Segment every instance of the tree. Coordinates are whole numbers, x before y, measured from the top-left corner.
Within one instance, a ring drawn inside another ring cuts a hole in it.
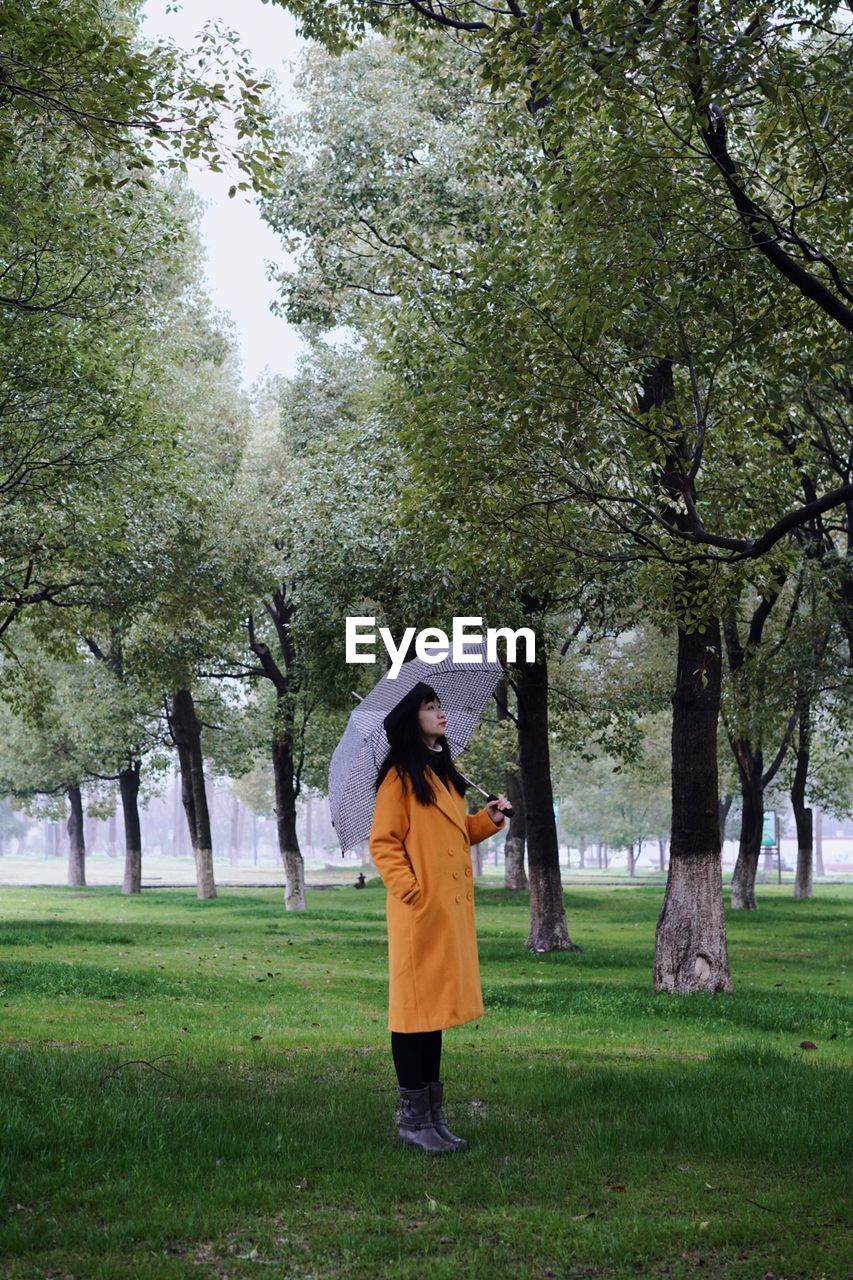
[[[163,170],[199,156],[216,169],[233,161],[255,185],[279,163],[265,151],[264,88],[231,34],[211,25],[202,36],[197,57],[185,55],[170,43],[145,49],[138,40],[136,5],[73,0],[60,6],[11,0],[0,11],[0,63],[3,69],[0,102],[0,429],[0,534],[5,548],[0,583],[0,637],[25,609],[48,602],[66,606],[87,598],[87,557],[96,543],[100,554],[114,551],[123,509],[117,483],[134,458],[142,471],[153,463],[145,448],[152,418],[143,387],[133,375],[143,338],[157,328],[156,279],[183,273],[179,261],[185,224],[164,183],[151,174],[157,158]]]
[[[778,650],[784,642],[798,608],[798,594],[794,597],[788,617],[768,657],[763,650],[765,627],[785,584],[786,572],[780,569],[775,581],[758,602],[753,600],[747,610],[748,623],[743,641],[738,616],[739,599],[734,600],[727,611],[723,629],[730,676],[730,710],[724,717],[731,748],[737,764],[741,787],[741,835],[738,855],[732,878],[731,899],[733,909],[755,909],[755,879],[763,831],[764,793],[778,772],[790,747],[798,716],[791,689],[779,677]],[[765,753],[765,747],[772,726],[779,749]]]
[[[135,626],[145,638],[146,660],[161,688],[167,728],[178,755],[183,803],[195,859],[198,897],[215,898],[212,839],[204,772],[203,721],[216,722],[222,700],[202,674],[240,634],[247,599],[259,588],[253,573],[257,540],[252,514],[244,506],[239,486],[246,439],[253,409],[240,389],[233,338],[222,318],[215,314],[200,284],[200,254],[194,235],[186,235],[185,287],[175,292],[168,305],[168,340],[161,344],[148,368],[152,393],[168,404],[176,423],[177,446],[170,471],[167,504],[152,503],[148,511],[149,541],[162,548],[160,571],[144,576]],[[195,232],[195,209],[189,206],[184,214]]]
[[[4,68],[1,125],[4,143],[42,132],[71,144],[90,166],[89,187],[123,192],[127,207],[145,186],[156,155],[164,167],[186,167],[186,160],[200,157],[215,171],[232,161],[245,175],[238,185],[260,187],[266,175],[278,167],[279,158],[263,149],[270,136],[261,95],[270,85],[257,76],[235,33],[216,21],[205,24],[190,55],[168,40],[145,45],[139,38],[137,6],[127,0],[107,5],[101,0],[70,0],[59,9],[41,0],[8,0],[0,16],[0,53]],[[29,273],[29,287],[13,296],[13,304],[23,310],[45,310],[51,284],[49,272]],[[245,147],[245,137],[252,136],[251,152]],[[17,261],[26,263],[26,250]]]
[[[0,857],[5,850],[6,842],[10,839],[20,839],[26,831],[26,825],[18,816],[8,800],[2,799],[0,803]]]
[[[666,125],[633,113],[623,129],[588,117],[543,165],[528,148],[512,169],[505,140],[525,127],[503,110],[496,148],[482,128],[476,135],[478,165],[496,156],[489,196],[516,195],[517,179],[535,171],[542,187],[524,186],[524,203],[487,207],[478,224],[470,198],[456,236],[451,225],[461,199],[444,198],[437,221],[406,222],[398,176],[387,226],[380,221],[376,181],[366,193],[372,216],[338,218],[315,258],[319,222],[315,215],[308,255],[326,290],[323,306],[350,289],[344,315],[368,315],[388,293],[406,302],[385,311],[383,336],[394,352],[390,360],[412,405],[412,442],[434,493],[434,477],[464,472],[461,442],[454,446],[448,429],[459,414],[488,423],[478,440],[495,477],[514,455],[525,466],[527,486],[510,508],[517,534],[581,558],[658,564],[655,577],[645,575],[658,601],[667,598],[680,623],[674,726],[674,807],[670,889],[675,914],[663,911],[658,934],[660,984],[673,989],[725,989],[729,984],[722,917],[715,737],[720,691],[718,603],[730,589],[719,565],[736,560],[760,587],[765,571],[748,563],[777,545],[790,530],[844,500],[844,486],[797,506],[789,472],[781,489],[779,460],[787,441],[743,431],[754,414],[756,367],[764,361],[762,421],[778,426],[785,364],[769,365],[770,319],[790,311],[789,332],[798,325],[797,304],[741,257],[737,287],[726,296],[714,290],[705,260],[716,252],[732,262],[724,213],[708,205],[705,172],[689,157],[671,173]],[[401,173],[406,148],[416,164],[442,176],[445,168],[401,138],[385,148]],[[424,55],[437,100],[446,104],[453,79],[447,55],[437,74],[433,44]],[[634,237],[614,240],[598,206],[605,199]],[[700,512],[697,476],[713,462],[714,486],[707,512]],[[526,393],[533,368],[540,386],[558,389],[557,411],[540,395]],[[311,273],[303,271],[292,295],[298,310],[311,294]],[[746,536],[708,531],[722,516],[741,528],[748,513]],[[457,89],[453,126],[459,128],[472,96]],[[569,260],[555,255],[555,229],[578,250]],[[572,518],[571,503],[593,513],[594,524]],[[481,503],[494,507],[499,485],[493,480]],[[716,386],[725,390],[724,417],[715,406]],[[519,275],[516,248],[525,244],[524,276]],[[424,448],[424,421],[438,424]],[[490,338],[497,328],[505,340],[497,353]],[[819,383],[820,373],[805,357],[810,378]],[[571,205],[563,178],[571,164]],[[723,492],[731,496],[730,514],[719,505]],[[743,357],[747,332],[754,360]],[[435,289],[424,292],[424,266]],[[684,225],[685,203],[697,212]],[[441,348],[440,374],[436,375],[436,342]],[[779,510],[780,492],[793,504]],[[683,913],[695,902],[693,924]]]
[[[38,716],[29,720],[6,704],[0,703],[3,726],[3,750],[0,762],[0,793],[14,798],[28,808],[49,797],[66,798],[69,805],[67,827],[69,840],[68,885],[85,886],[85,843],[84,839],[82,785],[86,778],[86,761],[80,749],[75,731],[77,727],[68,720],[68,672],[61,672],[60,679],[64,688],[41,689],[43,699],[38,708]]]
[[[665,125],[675,160],[702,153],[706,201],[722,201],[742,239],[784,281],[848,332],[853,332],[850,292],[846,285],[843,221],[839,197],[849,185],[849,153],[836,145],[843,129],[850,35],[846,12],[831,3],[796,3],[748,17],[724,2],[643,3],[628,12],[615,0],[603,0],[567,11],[560,3],[545,4],[532,13],[513,2],[502,11],[483,0],[469,0],[451,7],[426,0],[352,0],[330,12],[317,0],[277,0],[300,18],[303,32],[336,52],[354,45],[369,28],[394,32],[415,45],[429,29],[451,36],[478,60],[483,78],[496,92],[515,92],[530,114],[541,118],[543,141],[560,161],[579,119],[578,106],[593,110],[606,102],[618,119],[638,111],[656,113]],[[792,157],[813,189],[804,206],[795,183],[789,181]],[[744,143],[738,155],[730,150],[733,120]],[[766,145],[774,134],[786,137],[784,149]],[[638,147],[637,160],[645,162],[650,153]]]
[[[48,650],[32,627],[20,626],[16,662],[3,668],[3,698],[0,707],[4,720],[3,749],[0,759],[0,792],[31,802],[40,798],[64,796],[68,802],[69,884],[85,885],[84,790],[97,807],[105,802],[105,783],[117,776],[116,765],[125,750],[129,724],[138,712],[125,688],[119,703],[103,671],[86,659],[83,650],[66,641],[63,651],[55,642]],[[128,844],[128,885],[138,862],[139,839]]]
[[[417,251],[397,253],[391,231],[376,223],[381,199],[393,204],[398,226],[406,207],[423,216],[428,199],[430,223],[449,231],[448,210],[459,209],[461,217],[476,215],[476,201],[461,192],[455,177],[458,154],[445,147],[435,120],[418,106],[421,90],[409,91],[404,76],[391,82],[397,71],[387,51],[370,49],[355,72],[379,91],[368,121],[360,94],[357,105],[343,87],[330,109],[321,94],[335,94],[330,69],[320,60],[310,69],[319,86],[316,110],[306,119],[304,133],[313,164],[293,173],[291,182],[265,202],[266,216],[283,235],[307,223],[328,232],[320,290],[314,267],[284,285],[290,318],[322,326],[337,320],[358,321],[363,307],[355,300],[391,297],[399,279],[415,278],[425,259]],[[506,625],[537,625],[544,645],[544,613],[560,600],[552,560],[544,556],[534,564],[512,537],[497,541],[495,525],[456,513],[448,520],[448,509],[458,506],[459,487],[436,507],[430,505],[431,476],[423,475],[419,487],[408,479],[405,504],[395,506],[397,524],[407,526],[408,536],[391,536],[392,555],[383,562],[392,575],[394,558],[427,527],[435,552],[434,582],[440,589],[432,611],[450,614],[458,598],[465,613],[471,613],[471,584],[493,583],[490,607]],[[543,664],[535,674],[521,667],[512,675],[516,694],[527,710],[519,718],[519,733],[529,735],[529,745],[520,751],[523,785],[525,768],[531,770],[524,801],[529,862],[540,886],[532,892],[531,941],[539,948],[571,948],[565,920],[552,804],[548,792],[547,669]],[[407,189],[404,178],[408,155],[418,151],[421,125],[430,131],[430,146],[440,160],[441,171],[433,187]],[[396,583],[380,584],[372,593],[397,612]],[[357,203],[352,232],[341,233],[339,209]],[[346,172],[359,186],[358,196],[343,190],[337,176]],[[412,607],[427,612],[422,579]],[[393,415],[381,414],[389,440],[394,441]],[[376,340],[367,323],[362,328],[372,348]],[[288,129],[286,145],[293,150],[296,135]],[[384,174],[381,184],[376,178],[377,163]],[[318,152],[317,129],[325,130]],[[415,119],[405,118],[411,106]]]

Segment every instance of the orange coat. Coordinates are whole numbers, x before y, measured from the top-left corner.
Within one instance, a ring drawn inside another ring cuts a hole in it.
[[[436,793],[436,802],[425,807],[416,800],[410,780],[405,793],[393,764],[378,790],[369,843],[372,856],[387,890],[386,913],[388,928],[389,979],[389,1030],[403,1032],[439,1030],[471,1021],[483,1013],[473,898],[473,881],[470,848],[505,826],[505,819],[496,827],[485,808],[468,816],[464,799],[454,788],[448,789],[428,765],[425,774]]]

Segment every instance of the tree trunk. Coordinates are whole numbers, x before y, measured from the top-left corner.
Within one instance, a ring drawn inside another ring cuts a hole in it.
[[[755,885],[763,831],[764,799],[762,779],[763,757],[760,751],[753,753],[748,742],[741,740],[734,745],[740,773],[742,793],[741,831],[738,855],[731,881],[731,909],[756,910]]]
[[[292,752],[289,739],[286,735],[276,735],[273,741],[272,756],[274,775],[278,842],[285,873],[285,906],[288,911],[306,911],[304,864],[298,841],[296,822],[296,798],[294,794],[294,772]]]
[[[586,840],[584,838],[579,836],[578,840],[579,870],[584,870],[585,868]]]
[[[117,858],[117,822],[115,810],[113,810],[108,819],[107,842],[107,854],[112,859]]]
[[[519,769],[506,769],[505,778],[505,793],[514,810],[514,817],[510,819],[504,847],[505,866],[504,887],[510,890],[528,890],[529,884],[525,866],[526,824],[523,794]]]
[[[191,847],[195,850],[197,839],[196,817],[189,744],[184,735],[184,726],[178,721],[177,697],[173,703],[172,716],[172,730],[179,762],[180,791],[181,801],[189,834]]]
[[[793,896],[798,899],[812,898],[813,894],[813,817],[811,808],[803,807],[795,810],[795,816],[798,841],[797,864]]]
[[[531,899],[531,925],[526,945],[530,951],[581,950],[569,937],[562,886],[551,780],[547,698],[548,694],[548,675],[544,649],[540,642],[535,663],[517,666],[519,758],[527,832],[528,870]]]
[[[846,536],[846,553],[839,566],[841,573],[840,589],[835,595],[837,613],[842,632],[847,640],[849,656],[849,666],[853,669],[853,501],[845,503],[847,531]],[[823,870],[819,868],[817,875],[824,875]]]
[[[823,878],[825,874],[823,858],[823,817],[821,808],[815,804],[813,813],[814,825],[814,873],[819,878]]]
[[[661,871],[666,871],[666,842],[665,838],[658,838],[659,858],[659,867]]]
[[[305,809],[305,837],[306,847],[309,852],[313,857],[314,840],[313,829],[313,799],[310,791],[306,798]]]
[[[187,830],[187,823],[182,820],[181,813],[183,806],[184,793],[183,782],[183,771],[179,769],[179,774],[174,788],[173,805],[173,853],[175,857],[182,857],[184,850],[184,842]]]
[[[231,814],[229,828],[229,861],[232,865],[236,865],[239,859],[241,818],[241,809],[240,802],[237,796],[232,794]]]
[[[635,867],[634,844],[629,844],[627,851],[627,865],[629,876],[633,878],[635,875]]]
[[[726,830],[728,817],[733,801],[733,794],[727,793],[719,798],[719,821],[721,845],[724,845],[726,838]]]
[[[201,725],[197,717],[191,690],[179,689],[173,693],[171,716],[171,732],[178,754],[181,782],[181,794],[195,862],[197,893],[198,899],[207,900],[216,898],[210,819],[204,774],[201,740]]]
[[[126,894],[141,893],[141,830],[138,803],[141,764],[138,760],[119,773],[119,785],[123,811],[125,838],[125,862],[122,892]]]
[[[69,842],[69,855],[67,884],[74,886],[82,886],[86,885],[85,872],[85,834],[82,798],[79,785],[72,785],[67,788],[67,795],[69,802],[69,815],[67,823]]]
[[[718,619],[712,619],[704,629],[689,634],[679,626],[676,685],[673,697],[672,751],[672,825],[669,868],[663,905],[657,925],[653,985],[655,990],[676,993],[732,991],[723,904],[718,800],[717,733],[721,688],[720,631]]]
[[[805,805],[805,793],[810,761],[810,738],[811,732],[810,705],[807,697],[801,704],[798,726],[798,739],[796,749],[796,762],[790,795],[796,823],[798,852],[793,896],[798,899],[812,898],[813,894],[813,831],[812,810]]]
[[[504,791],[514,811],[514,817],[509,820],[504,845],[504,888],[512,890],[528,890],[529,884],[524,864],[526,839],[526,826],[522,785],[517,759],[505,770]],[[508,696],[508,684],[504,675],[499,682],[494,692],[497,721],[503,721],[509,719]],[[496,865],[498,850],[496,845],[495,854]]]

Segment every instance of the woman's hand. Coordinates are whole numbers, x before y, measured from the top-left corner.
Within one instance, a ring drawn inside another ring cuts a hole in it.
[[[512,808],[511,804],[505,795],[501,794],[494,800],[487,803],[485,807],[495,825],[499,826],[504,816],[503,810]]]

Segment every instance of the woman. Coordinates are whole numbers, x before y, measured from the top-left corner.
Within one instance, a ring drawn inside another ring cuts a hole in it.
[[[434,689],[420,681],[384,720],[390,747],[376,779],[377,796],[370,837],[370,852],[388,891],[389,1009],[392,1054],[400,1090],[400,1141],[436,1155],[468,1145],[448,1130],[442,1110],[443,1085],[439,1078],[442,1029],[471,1021],[483,1013],[475,925],[470,848],[505,825],[501,810],[511,807],[503,795],[473,815],[466,815],[465,784],[452,761],[444,733],[445,717]]]

